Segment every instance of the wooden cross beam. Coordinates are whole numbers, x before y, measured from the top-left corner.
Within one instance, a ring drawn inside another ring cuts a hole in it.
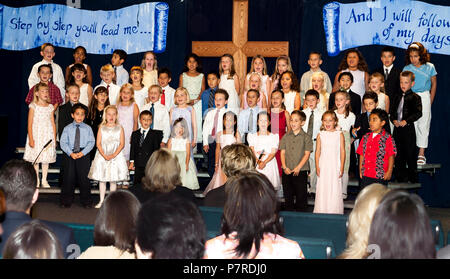
[[[248,0],[233,0],[233,12],[232,35],[232,41],[192,41],[192,52],[202,57],[219,57],[227,53],[233,55],[236,72],[240,79],[240,88],[242,92],[247,69],[247,57],[252,57],[259,54],[265,57],[276,57],[289,54],[289,42],[285,41],[278,42],[274,41],[248,41]]]

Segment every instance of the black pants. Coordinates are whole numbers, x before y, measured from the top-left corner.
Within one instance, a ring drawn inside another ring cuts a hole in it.
[[[209,144],[208,159],[208,173],[210,177],[211,180],[213,176],[215,171],[215,157],[216,147],[216,143],[215,141]]]
[[[416,146],[416,136],[415,131],[414,124],[410,123],[403,127],[394,127],[393,137],[397,148],[397,154],[395,158],[395,162],[394,173],[396,179],[400,182],[404,182],[408,180],[414,183],[418,182],[417,181],[417,163],[418,149]]]
[[[362,180],[361,181],[361,187],[363,188],[374,183],[382,184],[387,186],[388,185],[388,181],[383,179],[379,179],[363,176]]]
[[[145,167],[135,167],[134,174],[133,185],[137,185],[135,184],[141,183],[142,178],[145,176]]]
[[[82,205],[92,205],[91,188],[90,182],[87,176],[89,172],[90,166],[90,156],[86,155],[80,158],[75,160],[63,152],[63,164],[64,174],[63,183],[61,191],[60,202],[64,205],[72,205],[74,198],[75,187],[78,183],[80,190],[80,199]]]
[[[283,190],[285,201],[285,211],[307,211],[307,171],[300,171],[298,176],[294,176],[293,174],[287,175],[284,172],[282,175],[282,180]],[[295,198],[295,206],[294,203],[294,196]]]

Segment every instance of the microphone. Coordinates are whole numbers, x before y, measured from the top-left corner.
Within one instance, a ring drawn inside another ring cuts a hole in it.
[[[260,161],[264,154],[264,150],[263,150],[258,158],[258,161]],[[258,166],[258,165],[259,164],[255,165]]]
[[[43,147],[34,161],[33,164],[34,165],[42,152],[52,141],[52,139],[50,139]]]

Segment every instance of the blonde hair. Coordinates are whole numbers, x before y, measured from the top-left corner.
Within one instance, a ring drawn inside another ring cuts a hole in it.
[[[380,184],[373,184],[366,187],[359,193],[352,211],[349,216],[348,223],[348,234],[346,244],[347,247],[344,251],[338,258],[345,259],[361,259],[368,256],[367,248],[369,239],[370,227],[375,212],[383,197],[391,190]]]
[[[37,94],[39,90],[39,89],[43,88],[47,88],[47,90],[49,90],[49,86],[46,84],[42,82],[40,82],[34,86],[33,95],[33,103],[37,103],[39,100],[39,96],[38,98]],[[47,102],[48,104],[48,101]]]
[[[138,71],[141,75],[141,80],[140,84],[143,88],[144,87],[143,80],[144,72],[142,67],[138,66],[133,66],[130,70],[130,76],[133,71]]]
[[[255,72],[254,65],[254,61],[257,59],[261,59],[263,63],[263,68],[262,73],[263,75],[267,75],[267,67],[266,62],[263,56],[261,55],[257,55],[252,58],[250,72]]]
[[[385,82],[384,76],[380,73],[376,72],[372,74],[369,77],[368,82],[370,83],[371,80],[375,78],[379,78],[382,83],[384,84]],[[383,85],[381,88],[380,86],[380,92],[385,93],[385,89]],[[369,90],[371,91],[370,88]]]
[[[102,122],[100,125],[101,126],[103,126],[107,124],[107,120],[106,118],[107,112],[110,108],[111,109],[115,110],[116,114],[116,117],[115,124],[118,124],[118,111],[116,106],[114,105],[108,105],[104,110]]]
[[[323,82],[322,90],[321,88],[320,91],[317,92],[324,98],[325,104],[328,104],[329,98],[327,97],[327,93],[325,79],[325,74],[324,76],[323,72],[315,72],[311,75],[310,82],[310,89],[313,89],[313,85],[312,82],[313,78],[319,77]]]
[[[351,106],[350,101],[351,103],[351,98],[349,93],[345,91],[337,91],[335,94],[335,99],[337,95],[340,94],[344,95],[345,99],[349,102],[345,104],[345,117],[346,119],[349,115],[351,110]],[[336,102],[333,109],[337,109],[337,107]]]
[[[322,123],[321,128],[320,126],[320,131],[326,130],[325,129],[323,122],[324,119],[326,115],[331,115],[334,121],[335,121],[335,125],[334,128],[336,128],[338,124],[338,119],[336,114],[333,110],[329,110],[325,112],[324,112],[321,119]]]
[[[181,169],[177,157],[169,150],[165,148],[161,148],[153,153],[147,163],[145,169],[145,176],[142,180],[143,188],[149,191],[156,192],[167,193],[175,189],[175,187],[181,185],[181,179],[180,175]]]
[[[107,65],[103,65],[100,70],[100,73],[105,73],[110,72],[114,73],[114,69],[112,65],[110,64],[105,64]]]
[[[256,163],[256,159],[253,153],[249,147],[243,144],[231,144],[233,145],[228,145],[221,149],[221,166],[224,173],[228,178],[236,175],[243,171],[251,170],[255,170]]]
[[[127,83],[123,85],[122,85],[120,89],[120,92],[121,94],[124,89],[129,89],[131,91],[132,95],[130,101],[132,104],[135,101],[134,96],[134,90],[131,84]],[[118,100],[119,104],[121,101],[122,103],[121,96],[119,93]]]
[[[262,78],[261,74],[256,72],[253,72],[249,74],[249,83],[252,77],[253,76],[257,76],[259,80],[259,85],[257,89],[258,91],[261,90],[262,84]]]
[[[157,88],[160,94],[162,94],[162,87],[159,85],[155,84],[151,86],[150,86],[148,90],[149,93],[151,90],[151,89],[156,88]]]
[[[187,100],[186,99],[186,103],[189,103],[190,100],[189,93],[186,88],[182,87],[178,87],[175,92],[174,95],[175,96],[176,96],[177,92],[184,92],[186,96]],[[176,102],[176,97],[174,101],[176,106],[177,104],[178,106],[177,100]]]
[[[148,54],[152,54],[154,58],[154,63],[152,71],[153,70],[158,70],[157,63],[157,58],[154,52],[153,51],[149,51],[145,53],[141,62],[141,68],[144,69],[146,68],[145,59]]]
[[[285,55],[281,55],[276,59],[275,68],[273,75],[271,77],[272,80],[278,79],[281,74],[279,73],[278,68],[278,61],[281,60],[285,60],[287,63],[287,71],[289,71],[293,72],[291,61],[289,56]]]

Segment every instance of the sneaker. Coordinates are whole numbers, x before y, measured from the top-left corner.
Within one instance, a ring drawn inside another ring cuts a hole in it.
[[[418,156],[417,165],[424,165],[426,164],[426,160],[425,156]]]

